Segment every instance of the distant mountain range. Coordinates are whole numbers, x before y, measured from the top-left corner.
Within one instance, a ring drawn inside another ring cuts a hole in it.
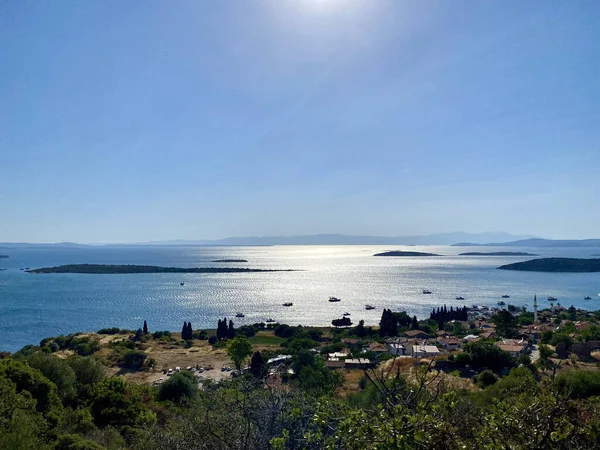
[[[588,247],[600,247],[600,239],[568,240],[555,240],[536,238],[531,238],[529,239],[524,239],[506,242],[487,243],[483,244],[476,242],[463,242],[452,245],[454,246],[487,246],[510,247]]]
[[[282,245],[443,245],[451,245],[461,247],[476,247],[480,246],[499,247],[600,247],[600,239],[570,240],[554,240],[513,235],[501,232],[497,233],[487,232],[477,234],[461,232],[452,232],[424,235],[389,237],[377,236],[364,236],[333,234],[326,234],[295,236],[239,237],[232,237],[214,240],[176,240],[144,242],[125,244],[100,244],[105,246],[144,245],[165,246],[169,245],[176,246],[259,246]],[[69,242],[56,243],[0,243],[0,248],[39,247],[78,248],[85,248],[89,245]]]
[[[363,236],[336,234],[326,234],[290,236],[242,237],[232,237],[214,240],[177,240],[142,242],[121,245],[201,245],[205,246],[214,245],[232,246],[239,245],[251,246],[256,245],[449,245],[459,242],[470,242],[479,243],[504,241],[530,238],[531,236],[512,235],[504,232],[486,232],[480,233],[450,232],[424,235],[387,237],[381,236]],[[68,242],[47,244],[9,243],[0,243],[0,247],[53,247],[72,248],[85,247],[85,245]]]
[[[463,232],[442,233],[425,235],[387,237],[381,236],[365,236],[334,234],[326,234],[290,236],[244,237],[232,237],[215,240],[181,240],[148,242],[151,245],[450,245],[462,241],[470,241],[480,243],[503,240],[530,238],[532,236],[517,236],[502,232],[467,233]]]

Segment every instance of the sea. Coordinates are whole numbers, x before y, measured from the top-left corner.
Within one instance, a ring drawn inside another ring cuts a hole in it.
[[[526,256],[459,256],[462,252],[523,251],[546,257],[554,256],[587,258],[600,254],[600,248],[524,248],[431,246],[260,246],[253,247],[208,246],[90,246],[74,248],[44,247],[0,248],[9,257],[0,261],[0,290],[0,350],[13,352],[29,344],[38,344],[41,338],[83,331],[96,331],[105,327],[140,328],[146,319],[150,330],[180,330],[184,321],[191,321],[193,329],[216,328],[218,318],[232,319],[237,326],[273,319],[281,323],[324,326],[347,311],[355,324],[362,319],[368,325],[377,325],[383,308],[389,308],[425,319],[433,307],[444,306],[478,305],[496,306],[502,295],[509,295],[507,303],[532,309],[535,294],[541,307],[549,306],[548,296],[556,297],[561,305],[594,310],[600,309],[600,273],[543,273],[497,270],[501,265],[535,258]],[[176,267],[244,267],[264,269],[294,269],[288,272],[199,274],[90,274],[30,274],[21,269],[83,263],[152,265]],[[399,250],[436,253],[442,256],[418,257],[373,257],[376,252]],[[246,259],[248,263],[215,263],[216,259]],[[330,295],[342,298],[338,303],[328,302]],[[365,311],[366,303],[375,306],[375,310]],[[245,318],[235,318],[236,313],[243,313]],[[291,307],[281,306],[286,302],[293,302]],[[424,295],[422,290],[430,290],[432,294]],[[455,300],[460,295],[466,300]]]

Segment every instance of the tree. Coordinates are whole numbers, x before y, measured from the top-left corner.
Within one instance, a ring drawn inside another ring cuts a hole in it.
[[[158,396],[161,401],[171,401],[175,403],[180,403],[194,398],[198,392],[198,388],[196,378],[189,372],[180,372],[174,375],[161,385]]]
[[[354,328],[354,334],[355,334],[360,337],[364,337],[366,335],[366,331],[364,325],[364,320],[360,320],[358,325]]]
[[[144,320],[143,328],[143,332],[145,335],[148,334],[148,328],[146,320]]]
[[[70,402],[76,397],[76,386],[75,388],[76,378],[75,373],[66,360],[57,357],[52,355],[47,355],[40,353],[36,353],[27,358],[27,364],[31,367],[39,370],[47,378],[56,385],[58,394],[64,405]]]
[[[490,370],[489,369],[481,372],[477,377],[477,383],[481,388],[485,388],[494,384],[498,381],[498,377]]]
[[[414,330],[418,330],[419,328],[419,326],[416,315],[412,317],[411,329]]]
[[[227,332],[227,338],[229,339],[233,339],[236,335],[236,331],[234,327],[234,324],[232,320],[229,321],[229,326]]]
[[[518,332],[518,321],[516,317],[507,310],[501,310],[492,317],[492,321],[496,324],[496,331],[500,336],[508,338],[516,336]]]
[[[500,348],[492,342],[480,341],[481,342],[470,343],[465,346],[465,352],[470,353],[473,367],[488,368],[496,373],[500,373],[505,369],[509,369],[515,366],[515,360],[510,354]]]
[[[184,322],[181,333],[181,337],[183,340],[187,340],[186,335],[187,337],[187,323],[185,320]]]
[[[251,359],[250,366],[250,371],[255,378],[260,379],[264,378],[267,373],[267,368],[266,363],[260,352],[256,351],[253,355]]]
[[[252,346],[246,337],[242,336],[238,336],[228,342],[227,347],[227,353],[234,363],[234,364],[239,371],[243,362],[248,356],[252,354]]]

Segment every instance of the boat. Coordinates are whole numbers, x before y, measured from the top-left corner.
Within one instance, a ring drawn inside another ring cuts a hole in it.
[[[500,306],[503,306],[507,304],[503,301],[498,301],[498,303],[496,303]]]
[[[502,298],[510,298],[510,296],[508,295],[502,295]]]
[[[282,304],[283,306],[288,307],[293,306],[293,303],[291,302],[287,302]]]
[[[274,323],[275,321],[276,320],[269,318],[271,319],[267,319],[266,322],[269,323]]]
[[[454,299],[458,300],[465,300],[465,298],[461,296],[459,296]]]
[[[236,315],[237,318],[242,318],[246,316],[242,313],[239,313],[239,311]]]
[[[422,293],[425,294],[432,294],[432,291],[427,290],[423,290]]]
[[[591,300],[591,297],[590,296],[586,296],[585,298],[584,296],[584,300]]]
[[[184,282],[181,282],[180,285],[183,286],[184,284]]]
[[[375,307],[371,305],[367,304],[366,306],[365,304],[365,309],[367,310],[371,310],[375,309]]]
[[[331,296],[333,297],[329,297],[329,302],[339,302],[342,300],[339,298],[335,297]]]
[[[345,312],[344,311],[343,316],[349,316],[352,315],[348,312]]]
[[[557,301],[557,298],[555,297],[549,296],[547,300],[550,301]]]

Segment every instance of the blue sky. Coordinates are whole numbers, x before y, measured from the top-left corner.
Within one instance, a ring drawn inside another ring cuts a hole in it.
[[[0,3],[0,241],[53,242],[57,241],[102,242],[216,238],[231,236],[329,233],[399,235],[461,230],[475,232],[494,230],[561,238],[600,237],[600,3],[593,1],[427,1],[340,0],[204,1],[121,1],[65,2],[16,1]]]

